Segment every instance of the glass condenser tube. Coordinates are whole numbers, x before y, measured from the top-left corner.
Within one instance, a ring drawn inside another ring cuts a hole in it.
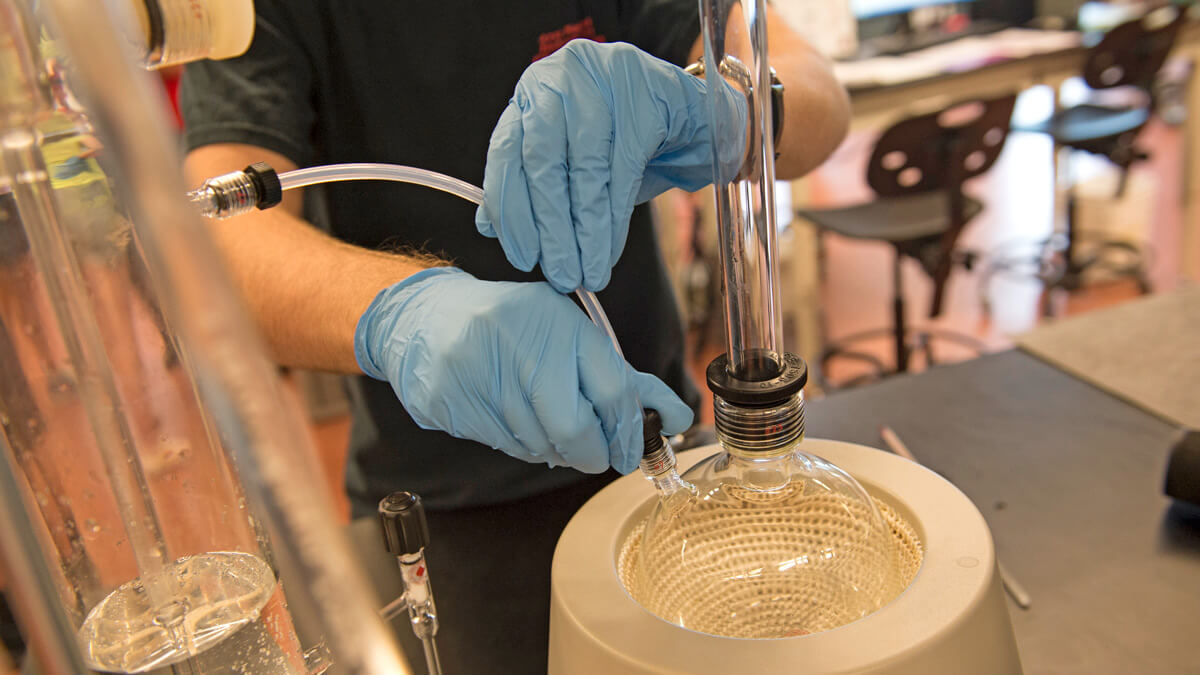
[[[774,378],[782,372],[782,337],[779,286],[773,278],[777,263],[776,218],[774,207],[774,149],[764,0],[699,0],[704,48],[704,74],[710,85],[708,98],[713,148],[723,147],[721,136],[740,123],[733,116],[733,107],[722,104],[720,78],[729,88],[748,96],[748,139],[746,156],[740,172],[735,175],[723,168],[721,158],[714,157],[714,183],[719,244],[724,281],[728,359],[730,375],[742,380],[759,381]]]
[[[112,292],[112,296],[134,300],[160,316],[165,335],[152,341],[178,346],[176,366],[165,366],[160,358],[146,359],[155,374],[168,367],[178,367],[178,376],[153,376],[153,380],[174,385],[203,404],[203,413],[178,426],[193,430],[187,450],[169,456],[201,457],[199,440],[216,439],[204,422],[209,419],[220,433],[221,463],[211,472],[184,475],[170,470],[176,463],[133,461],[159,470],[142,472],[158,483],[179,476],[162,495],[189,494],[188,489],[211,485],[210,476],[241,476],[246,502],[222,500],[233,505],[205,523],[214,534],[223,536],[244,529],[258,541],[258,525],[250,522],[247,502],[254,507],[255,521],[269,524],[274,550],[242,549],[209,546],[207,537],[193,549],[177,548],[187,557],[192,551],[248,553],[260,561],[267,583],[260,583],[260,575],[223,574],[225,568],[207,567],[221,573],[220,583],[205,584],[202,590],[223,596],[214,602],[221,611],[251,611],[260,596],[248,597],[240,589],[247,579],[256,590],[274,583],[276,565],[281,578],[290,579],[288,599],[309,608],[313,633],[324,633],[337,659],[339,672],[357,675],[412,672],[397,651],[389,631],[375,614],[367,579],[352,554],[318,473],[315,450],[295,406],[290,405],[252,322],[220,262],[220,255],[199,220],[178,197],[186,191],[168,127],[157,107],[144,103],[155,100],[152,79],[131,69],[127,51],[115,40],[118,32],[109,13],[109,4],[80,0],[44,0],[36,5],[46,16],[47,30],[71,67],[72,83],[104,148],[104,173],[112,176],[118,193],[133,241],[117,255],[105,257],[99,264],[83,259],[99,276],[102,264],[124,264],[136,254],[151,293]],[[287,610],[281,604],[277,614],[258,613],[254,622],[230,634],[230,640],[195,654],[197,662],[222,659],[228,666],[204,668],[205,672],[284,672],[304,666],[296,657],[279,669],[259,658],[274,645],[288,650],[285,656],[299,656]],[[128,411],[142,411],[141,401],[160,401],[160,388],[137,390],[156,394],[132,397],[133,404],[117,408],[123,401],[119,385],[115,394],[89,370],[79,369],[80,388],[91,408],[101,409],[92,425],[115,439],[122,429],[110,430],[109,417]],[[28,151],[16,136],[12,145],[1,148],[5,169],[18,168],[8,175],[32,177],[16,196],[18,210],[27,229],[40,207],[34,189],[46,170],[15,155]],[[183,610],[150,615],[166,630],[174,631],[182,618],[186,630],[211,628],[213,614],[187,611],[182,600],[194,597],[167,583],[167,591],[181,602],[166,609]],[[121,575],[114,571],[106,575],[95,600],[117,597],[102,594],[117,583],[142,597],[136,584],[125,585],[127,579],[145,578],[152,562],[133,561]],[[73,256],[41,256],[64,246],[30,239],[30,252],[40,271],[48,267],[37,260],[74,262],[85,248],[72,246]],[[196,498],[191,509],[174,509],[171,518],[159,517],[159,523],[195,523],[194,514],[210,512],[212,501]],[[138,491],[137,478],[124,476],[134,471],[124,465],[112,469],[114,490],[123,496]],[[150,547],[142,557],[174,562],[168,570],[203,556],[179,559],[170,546],[163,557]],[[254,641],[253,649],[242,649],[231,640],[258,635],[245,632],[260,625],[270,638]],[[147,425],[145,432],[131,436],[148,448],[158,449],[156,428]],[[129,499],[135,509],[132,519],[119,512],[121,522],[133,521],[147,533],[154,531],[137,512],[139,499]],[[103,546],[104,560],[139,544],[112,537],[122,545]],[[109,370],[132,375],[124,381],[152,378],[137,366]],[[93,350],[102,358],[106,348],[143,341],[110,339]],[[74,477],[89,478],[77,461],[65,464]],[[81,499],[71,500],[71,508],[82,508],[90,482],[80,486]],[[112,630],[120,638],[140,639],[143,633]],[[106,605],[119,619],[125,606],[118,603]],[[193,535],[201,528],[175,527],[170,531]],[[92,300],[81,291],[79,305],[90,310]],[[118,643],[111,653],[122,657],[130,653]],[[139,324],[138,337],[150,332],[148,321]],[[64,274],[56,269],[43,275],[50,281]],[[75,310],[73,305],[54,308],[64,314]],[[59,405],[55,428],[64,428]],[[139,619],[147,615],[139,609],[127,615]],[[105,671],[133,670],[101,664]],[[40,446],[58,450],[65,445],[44,443]],[[61,207],[64,202],[50,198],[47,205]],[[89,363],[75,356],[72,346],[71,362]],[[110,313],[92,312],[93,317],[107,318]],[[61,321],[66,327],[88,323]],[[67,232],[91,232],[81,226]],[[84,520],[86,534],[95,528]],[[95,245],[109,246],[110,237]],[[4,227],[2,235],[19,228]],[[74,202],[89,206],[91,202],[79,199]],[[213,604],[202,598],[205,610]],[[47,228],[45,239],[56,232]],[[45,359],[26,359],[39,364]]]

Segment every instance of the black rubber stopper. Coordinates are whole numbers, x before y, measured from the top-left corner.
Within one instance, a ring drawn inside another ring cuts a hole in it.
[[[783,370],[768,378],[758,379],[739,379],[729,372],[727,356],[723,354],[714,359],[707,368],[706,377],[709,388],[717,396],[734,404],[751,407],[765,407],[777,404],[786,400],[801,390],[807,382],[808,373],[806,363],[797,355],[786,352],[783,356]]]
[[[1185,432],[1181,439],[1172,447],[1164,485],[1164,493],[1174,499],[1200,506],[1200,431]]]
[[[282,187],[276,171],[265,162],[257,162],[245,168],[244,172],[251,178],[257,190],[259,198],[255,206],[260,210],[270,208],[281,203],[282,199]]]
[[[425,514],[419,496],[406,491],[392,493],[380,501],[378,512],[383,532],[385,545],[389,553],[397,556],[418,553],[428,544],[429,536]]]
[[[663,444],[662,433],[662,422],[661,417],[657,411],[653,409],[643,409],[643,425],[644,447],[643,456],[645,457],[662,448]]]

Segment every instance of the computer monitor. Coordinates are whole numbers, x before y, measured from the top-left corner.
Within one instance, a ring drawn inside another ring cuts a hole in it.
[[[943,4],[949,4],[953,2],[960,2],[964,0],[851,0],[852,10],[858,19],[868,19],[881,16],[906,12],[922,7]]]

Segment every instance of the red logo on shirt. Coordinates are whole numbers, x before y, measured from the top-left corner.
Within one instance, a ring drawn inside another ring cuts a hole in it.
[[[588,17],[578,22],[568,24],[559,29],[538,35],[538,51],[531,61],[536,61],[553,53],[568,42],[577,38],[585,38],[600,42],[606,42],[605,37],[596,33],[592,17]]]

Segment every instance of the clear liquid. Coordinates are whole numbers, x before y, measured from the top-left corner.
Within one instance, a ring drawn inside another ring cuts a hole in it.
[[[182,558],[152,576],[137,578],[119,587],[90,611],[79,632],[84,657],[90,666],[104,672],[139,673],[175,664],[174,672],[282,672],[278,669],[245,669],[238,664],[271,659],[272,647],[286,663],[280,648],[259,616],[276,588],[275,575],[263,559],[246,553],[216,552]]]

